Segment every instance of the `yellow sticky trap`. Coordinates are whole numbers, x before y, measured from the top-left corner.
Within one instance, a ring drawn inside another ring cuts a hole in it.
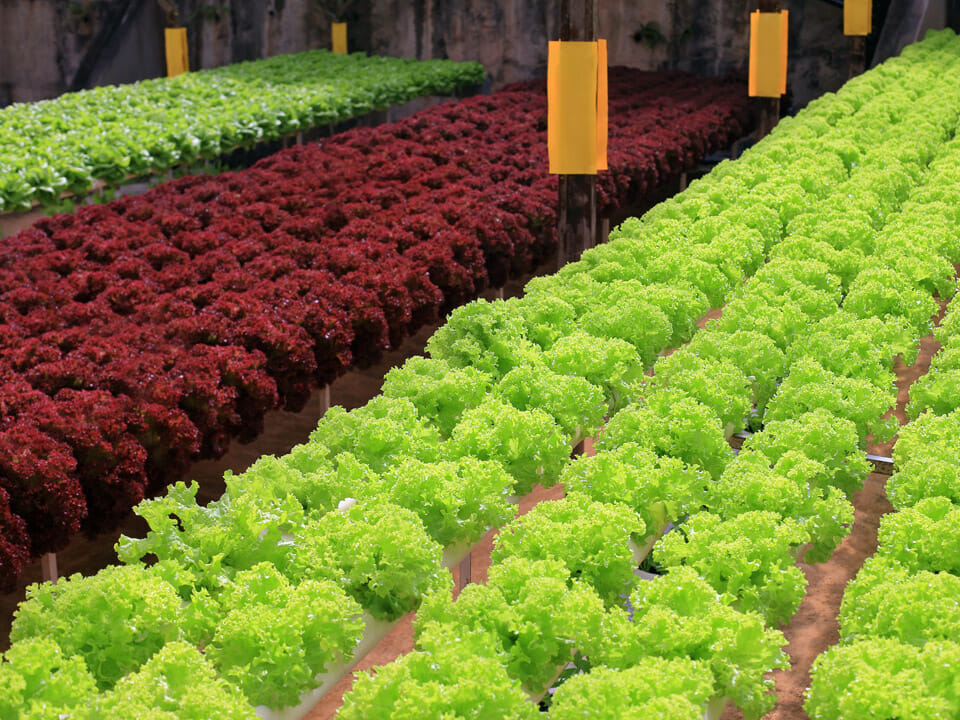
[[[174,77],[183,73],[189,72],[189,66],[187,40],[186,27],[165,28],[165,51],[168,77]]]
[[[590,42],[551,41],[549,45],[547,80],[549,173],[554,174],[596,174],[598,170],[607,169],[607,86],[606,43],[602,40]]]
[[[850,36],[864,36],[869,35],[872,31],[872,0],[844,0],[844,34]]]
[[[347,23],[343,22],[336,22],[331,25],[332,39],[332,52],[335,54],[347,54]]]
[[[597,40],[598,47],[598,67],[597,114],[597,170],[607,170],[608,122],[608,73],[607,44],[605,39]]]
[[[786,90],[788,37],[788,11],[784,10],[777,12],[766,12],[754,11],[751,15],[749,74],[748,90],[751,97],[770,97],[779,98]]]

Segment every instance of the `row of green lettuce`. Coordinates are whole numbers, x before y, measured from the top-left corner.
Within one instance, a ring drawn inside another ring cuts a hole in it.
[[[639,545],[671,518],[680,519],[706,503],[671,501],[643,515],[651,500],[637,489],[636,508],[601,503],[580,492],[546,507],[521,534],[504,532],[488,586],[474,590],[478,629],[456,642],[429,631],[461,606],[446,604],[452,580],[442,564],[443,548],[475,542],[489,526],[501,526],[513,516],[508,497],[573,476],[568,448],[641,393],[645,399],[611,420],[603,462],[628,462],[628,452],[609,439],[618,423],[649,445],[636,451],[640,464],[651,468],[651,488],[674,470],[709,493],[731,457],[723,439],[757,402],[756,426],[791,356],[820,359],[823,377],[871,378],[888,405],[889,379],[882,359],[863,361],[865,346],[882,358],[909,347],[923,330],[911,303],[949,282],[925,248],[906,242],[898,255],[875,254],[875,232],[900,208],[925,165],[955,125],[957,40],[950,34],[934,37],[815,104],[738,162],[726,164],[674,200],[623,226],[608,243],[557,275],[532,281],[523,300],[480,302],[459,309],[429,343],[430,359],[416,358],[387,375],[383,395],[356,411],[331,410],[308,441],[281,458],[264,457],[242,475],[228,475],[225,496],[203,508],[195,502],[196,488],[179,485],[138,509],[151,526],[147,537],[119,542],[120,567],[31,588],[15,619],[11,647],[0,670],[4,715],[112,718],[167,712],[183,717],[250,717],[253,705],[294,706],[323,670],[350,657],[364,631],[365,618],[394,619],[430,600],[421,613],[419,650],[397,665],[410,677],[371,694],[383,717],[520,716],[533,708],[520,688],[543,689],[545,661],[589,644],[584,622],[613,623],[627,633],[642,632],[643,624],[626,622],[617,600],[633,588],[633,564],[615,540],[630,536]],[[677,568],[692,589],[674,601],[701,604],[677,642],[699,641],[714,675],[709,694],[728,694],[753,715],[770,704],[763,673],[783,662],[777,631],[764,629],[758,607],[773,621],[785,608],[705,584],[719,581]],[[875,415],[860,413],[855,391],[840,389],[836,422],[853,433],[835,433],[822,499],[839,527],[847,522],[842,498],[825,486],[850,490],[864,471],[856,426],[882,429]],[[704,310],[728,299],[722,320],[693,345],[714,364],[665,361],[650,385],[642,372],[663,349],[689,340]],[[610,524],[595,567],[585,552],[576,581],[565,563],[549,557],[586,541],[576,528],[595,515]],[[742,279],[760,269],[768,254],[781,257],[782,272],[763,271],[743,290]],[[503,644],[479,626],[492,606]],[[883,284],[892,279],[909,290],[899,305]],[[354,699],[343,712],[357,717],[376,715]],[[669,594],[670,583],[650,583],[635,592]],[[657,602],[650,611],[667,623],[673,610]],[[445,676],[454,657],[473,668]],[[670,653],[648,665],[691,662]],[[843,290],[846,312],[828,328]],[[206,695],[193,691],[198,677],[210,678]],[[724,376],[740,394],[714,390]],[[734,397],[733,407],[715,411],[713,402]],[[830,269],[804,258],[823,255]],[[889,306],[902,311],[880,321]],[[678,564],[697,565],[687,553]]]
[[[956,380],[960,363],[960,304],[955,299],[936,334],[943,347],[933,360],[930,372],[911,386],[909,412],[916,419],[901,433],[893,452],[897,471],[887,483],[887,494],[896,511],[880,519],[878,549],[846,589],[839,616],[840,643],[816,659],[805,707],[812,719],[866,718],[941,719],[960,717],[960,608],[960,397]],[[956,183],[960,176],[955,166],[944,165],[938,179],[943,183]]]
[[[888,441],[900,426],[887,414],[896,401],[894,362],[915,362],[919,338],[930,333],[937,306],[934,296],[951,297],[956,291],[953,263],[960,261],[955,204],[938,194],[960,154],[956,111],[942,106],[919,133],[915,124],[930,117],[917,97],[880,95],[833,130],[791,138],[781,131],[739,163],[749,166],[786,151],[815,155],[826,170],[809,194],[822,211],[834,198],[879,200],[871,217],[813,210],[785,219],[786,238],[769,250],[770,261],[734,293],[720,320],[709,324],[690,344],[656,363],[653,374],[637,389],[641,397],[616,415],[599,435],[597,456],[575,459],[560,476],[568,497],[540,505],[502,530],[494,547],[489,584],[467,587],[454,603],[446,591],[428,595],[417,615],[415,652],[360,679],[346,697],[341,719],[414,717],[413,708],[429,709],[422,717],[465,716],[479,703],[478,717],[536,717],[532,703],[574,655],[582,672],[559,686],[549,710],[552,718],[621,718],[627,706],[635,716],[698,720],[711,698],[728,698],[749,717],[759,717],[773,706],[769,670],[787,667],[783,636],[773,629],[796,613],[807,583],[795,560],[825,561],[847,533],[854,515],[850,499],[871,469],[863,453],[868,440]],[[600,293],[596,275],[621,277],[628,255],[605,246],[564,270],[554,294],[566,300]],[[889,141],[923,149],[891,158],[889,149],[858,142],[856,160],[843,167],[829,153],[839,132],[849,132],[892,110],[902,112],[901,122],[885,129]],[[673,212],[701,194],[721,198],[711,178],[645,216],[634,241],[683,215]],[[659,535],[669,520],[678,525],[655,544],[652,559],[660,577],[637,583],[634,547]],[[749,414],[760,427],[735,458],[726,439],[745,425]],[[791,164],[780,167],[780,182],[810,178]],[[877,189],[874,162],[898,182]],[[829,717],[892,717],[853,713]],[[942,607],[956,609],[956,595]],[[842,218],[848,233],[835,232]]]
[[[324,50],[315,50],[119,86],[107,86],[64,95],[53,100],[13,105],[0,110],[0,213],[28,210],[36,203],[55,206],[63,193],[85,194],[96,179],[115,186],[131,176],[142,176],[214,158],[233,150],[330,123],[337,123],[422,96],[450,93],[484,81],[484,69],[477,63],[364,56],[360,53],[339,56]]]

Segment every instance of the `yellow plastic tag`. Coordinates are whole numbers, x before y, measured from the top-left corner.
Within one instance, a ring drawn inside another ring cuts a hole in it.
[[[872,30],[872,0],[844,0],[844,34],[851,36],[863,36],[871,34]]]
[[[547,81],[548,107],[548,138],[549,172],[553,174],[596,174],[598,170],[607,169],[607,88],[606,43],[602,40],[587,42],[550,41],[549,45]]]
[[[347,23],[343,22],[336,22],[331,25],[332,39],[332,52],[335,54],[347,54]]]
[[[165,51],[168,77],[173,77],[189,71],[187,36],[185,27],[165,28]]]
[[[749,74],[748,88],[750,97],[772,97],[779,98],[786,90],[788,38],[788,10],[773,13],[754,11],[751,15]]]

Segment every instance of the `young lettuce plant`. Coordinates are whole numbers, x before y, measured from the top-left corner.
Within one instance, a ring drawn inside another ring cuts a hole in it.
[[[796,611],[804,596],[807,582],[803,572],[794,564],[799,550],[810,538],[808,533],[794,518],[784,518],[777,513],[763,510],[746,512],[728,519],[706,512],[693,515],[673,531],[665,535],[654,548],[654,560],[669,571],[679,566],[692,567],[728,602],[745,611],[758,611],[772,627],[786,622]]]
[[[395,620],[418,606],[424,594],[433,589],[448,587],[452,580],[450,574],[441,567],[442,547],[428,535],[420,518],[410,510],[387,503],[362,500],[344,511],[334,511],[308,523],[296,533],[291,543],[291,561],[286,573],[295,584],[310,579],[336,581],[377,620]]]
[[[405,398],[414,404],[420,417],[425,419],[437,427],[442,437],[447,438],[465,410],[478,406],[487,395],[492,385],[492,376],[472,367],[457,368],[443,360],[427,358],[417,356],[407,360],[402,366],[391,369],[384,377],[382,393],[387,398]]]
[[[607,405],[603,390],[581,377],[556,373],[542,363],[519,366],[507,373],[496,387],[495,393],[519,410],[541,409],[551,416],[562,429],[572,443],[594,435],[602,423],[607,410]]]
[[[723,425],[725,434],[730,435],[743,429],[745,425],[745,419],[752,404],[750,383],[742,371],[730,362],[704,358],[688,348],[682,348],[656,363],[655,376],[649,383],[652,388],[668,388],[696,398],[714,411]]]
[[[854,579],[846,588],[838,617],[842,642],[848,643],[855,640],[876,637],[895,638],[904,643],[920,646],[935,640],[956,640],[960,627],[960,607],[957,602],[960,592],[960,577],[946,572],[935,573],[924,570],[912,572],[890,559],[883,557],[870,557]]]
[[[464,456],[455,460],[427,464],[415,458],[398,457],[394,465],[378,479],[363,489],[361,496],[407,508],[418,515],[431,538],[444,548],[457,543],[475,543],[492,527],[500,527],[514,517],[515,511],[507,500],[514,481],[499,462]]]
[[[431,643],[429,649],[418,649],[372,672],[358,673],[353,687],[344,697],[344,703],[337,716],[343,720],[367,720],[374,717],[386,720],[421,720],[425,718],[443,718],[447,720],[469,720],[477,718],[515,718],[519,720],[536,720],[539,716],[539,710],[528,698],[517,679],[509,676],[503,664],[490,648],[489,637],[485,632],[445,637],[443,642]]]
[[[835,646],[817,658],[811,672],[812,681],[803,707],[812,720],[847,720],[851,718],[899,718],[903,720],[950,720],[960,714],[960,692],[956,684],[956,669],[960,664],[960,645],[952,642],[931,642],[920,648],[889,638],[871,638],[847,645]]]
[[[716,478],[734,455],[725,438],[721,421],[710,408],[684,393],[670,389],[653,391],[620,412],[608,423],[597,442],[597,450],[606,451],[633,442],[660,455],[673,457],[691,465],[699,465]]]
[[[486,637],[484,654],[495,653],[512,678],[519,681],[528,692],[541,693],[552,683],[561,668],[569,662],[575,649],[595,646],[600,641],[606,611],[602,600],[588,583],[571,578],[571,571],[559,559],[533,560],[522,557],[509,557],[491,566],[488,585],[469,584],[454,602],[449,592],[430,593],[416,615],[417,648],[430,650],[449,644],[451,639],[481,633]]]
[[[635,385],[644,377],[644,365],[635,348],[628,342],[614,338],[601,338],[579,331],[560,338],[543,356],[544,363],[557,374],[580,376],[595,386],[603,387],[610,413],[618,411],[633,399]]]
[[[80,656],[64,654],[56,642],[46,637],[39,636],[15,642],[0,658],[0,716],[7,718],[76,717],[92,704],[98,694],[97,684]]]
[[[759,451],[776,463],[788,452],[795,450],[820,463],[825,471],[811,479],[811,485],[822,488],[835,487],[849,496],[860,489],[871,468],[859,446],[859,438],[856,426],[852,421],[837,417],[821,408],[790,419],[773,420],[766,424],[763,432],[754,435],[746,440],[741,452]]]
[[[593,718],[597,720],[642,720],[653,717],[664,720],[702,720],[704,713],[703,707],[713,696],[713,676],[706,664],[685,658],[669,658],[650,657],[641,659],[634,667],[621,670],[600,667],[594,668],[587,674],[573,676],[556,690],[550,710],[550,717],[556,720],[579,720],[583,718]]]
[[[413,456],[425,461],[436,461],[440,454],[439,430],[420,417],[414,404],[407,399],[378,396],[362,407],[348,412],[338,405],[328,410],[310,436],[310,443],[317,446],[315,453],[325,453],[329,459],[342,452],[351,452],[362,462],[379,472],[389,465],[394,456]]]
[[[760,614],[741,612],[724,603],[713,588],[691,568],[676,568],[667,575],[638,585],[631,597],[632,621],[625,611],[614,609],[608,614],[600,644],[586,653],[591,663],[617,669],[633,668],[646,657],[689,658],[709,668],[713,677],[713,697],[727,696],[750,719],[758,718],[774,706],[773,680],[767,676],[772,671],[789,667],[788,659],[782,648],[787,642],[780,631],[767,628]]]
[[[947,497],[938,496],[922,499],[911,507],[903,507],[898,512],[884,515],[880,522],[877,556],[889,559],[912,571],[923,570],[960,575],[960,507]]]
[[[540,409],[520,410],[491,395],[479,407],[466,411],[457,426],[453,429],[450,440],[444,444],[443,449],[446,457],[452,460],[465,456],[498,461],[514,479],[513,493],[521,497],[530,492],[535,484],[539,483],[545,487],[553,486],[569,456],[570,447],[562,431],[548,414]]]
[[[316,686],[315,678],[329,666],[350,659],[363,634],[362,607],[333,581],[308,579],[295,586],[272,564],[262,563],[238,574],[214,595],[203,592],[195,595],[187,613],[190,634],[204,646],[205,655],[223,677],[240,690],[255,704],[278,708],[297,705],[302,693]]]
[[[27,588],[27,599],[16,611],[10,635],[13,643],[31,638],[46,637],[58,644],[65,657],[80,656],[102,690],[110,688],[123,676],[138,669],[169,641],[178,638],[182,602],[174,587],[150,570],[137,566],[109,566],[86,578],[77,573],[56,583],[33,584]]]
[[[452,311],[445,324],[428,339],[427,350],[431,357],[447,361],[451,366],[460,368],[471,367],[498,379],[518,365],[535,361],[542,350],[528,338],[524,318],[514,305],[501,301],[477,300]]]
[[[257,716],[255,709],[239,687],[218,675],[212,663],[196,647],[184,642],[172,642],[167,644],[137,671],[122,678],[113,689],[100,697],[89,714],[89,720],[127,720],[131,718],[180,718],[184,720],[254,720]]]
[[[883,417],[896,402],[893,386],[885,391],[868,381],[836,375],[825,368],[812,358],[803,357],[792,364],[776,395],[769,404],[764,415],[765,421],[786,420],[820,408],[828,411],[837,417],[849,419],[856,424],[861,447],[865,449],[867,436],[872,435],[875,442],[887,442],[896,434],[900,427],[895,417]]]
[[[621,596],[627,595],[636,583],[634,545],[647,535],[647,530],[636,512],[619,502],[610,504],[593,501],[585,495],[570,492],[564,499],[541,503],[526,514],[504,527],[496,537],[491,559],[495,563],[514,556],[534,561],[553,559],[563,561],[572,574],[591,584],[609,605],[619,604]]]
[[[740,369],[750,382],[757,411],[761,416],[768,401],[778,389],[780,380],[784,376],[786,365],[784,353],[777,346],[771,338],[759,332],[740,330],[730,333],[704,330],[696,334],[688,347],[688,351],[702,357],[730,363]]]
[[[682,516],[700,509],[707,499],[707,489],[711,482],[709,474],[698,465],[688,465],[681,460],[667,456],[661,456],[634,443],[626,443],[620,447],[590,456],[582,455],[566,466],[559,480],[569,494],[580,493],[595,501],[605,503],[623,503],[635,511],[643,521],[647,532],[645,543],[659,536],[669,522],[675,522]]]
[[[822,488],[811,486],[810,479],[824,473],[825,467],[796,451],[787,452],[775,465],[759,451],[742,453],[729,464],[719,480],[710,487],[710,497],[705,503],[709,510],[728,520],[748,511],[768,510],[787,518],[795,518],[810,537],[811,547],[805,552],[804,560],[809,563],[826,561],[849,531],[854,519],[854,509],[848,498],[834,487]]]

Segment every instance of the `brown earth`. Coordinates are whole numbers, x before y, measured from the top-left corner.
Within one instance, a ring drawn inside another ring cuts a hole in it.
[[[826,563],[812,565],[800,563],[808,581],[807,593],[797,613],[783,629],[788,642],[786,650],[790,657],[791,668],[786,671],[776,671],[773,675],[779,700],[776,706],[762,720],[810,720],[803,708],[804,694],[810,683],[810,669],[817,656],[839,641],[838,613],[845,588],[866,561],[876,550],[880,518],[892,510],[885,493],[886,475],[873,472],[866,480],[864,488],[853,496],[855,519],[851,532]],[[895,415],[901,424],[908,422],[905,412],[910,384],[929,370],[931,358],[941,347],[931,336],[921,340],[921,351],[916,364],[906,368],[899,361],[896,368],[898,393]],[[887,443],[868,446],[868,453],[889,457],[896,439]],[[742,720],[743,716],[737,708],[729,705],[720,720]]]

